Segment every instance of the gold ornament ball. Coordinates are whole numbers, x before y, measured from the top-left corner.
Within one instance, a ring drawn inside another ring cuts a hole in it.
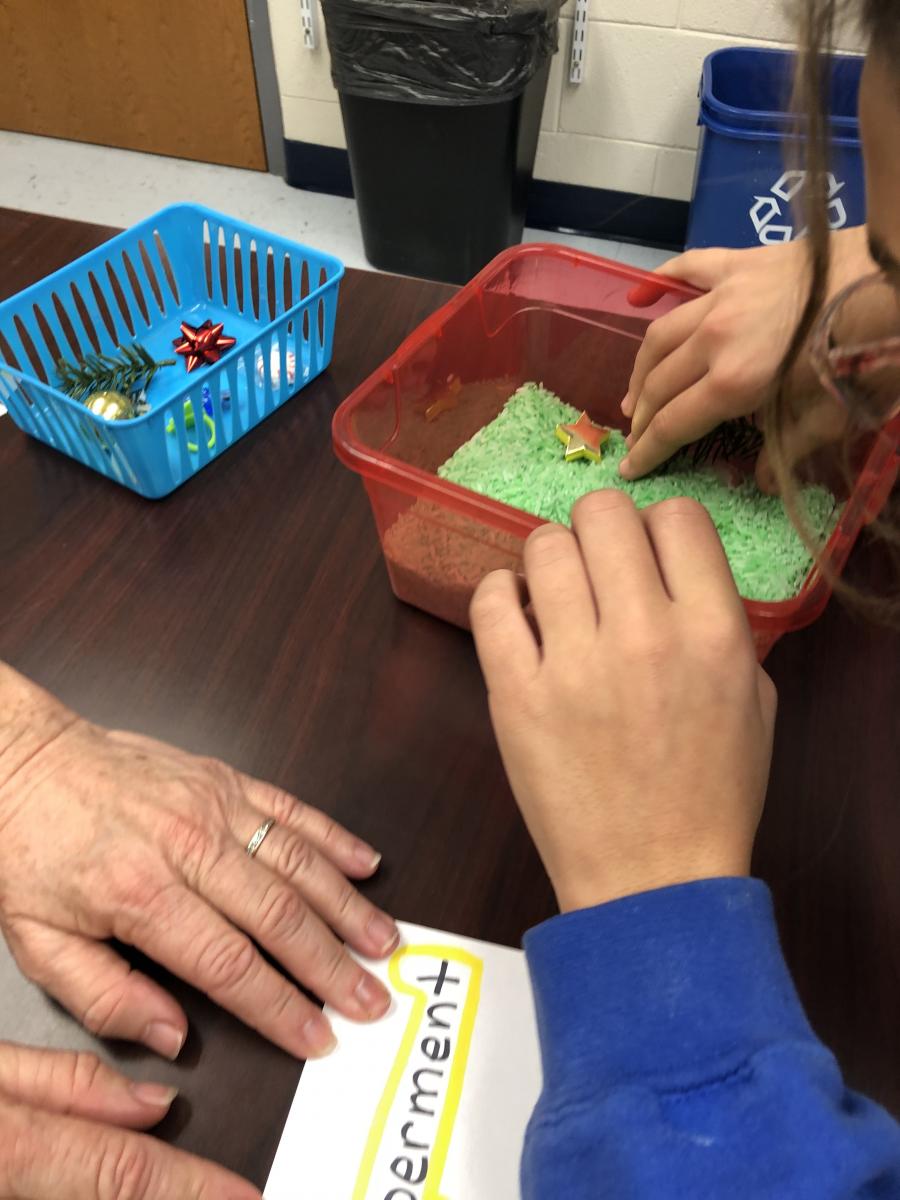
[[[102,391],[91,394],[84,402],[86,407],[93,413],[109,421],[126,420],[137,416],[133,400],[119,392],[111,391]]]

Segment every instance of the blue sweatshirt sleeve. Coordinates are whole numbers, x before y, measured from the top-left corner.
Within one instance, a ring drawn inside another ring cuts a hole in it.
[[[524,939],[536,1004],[544,1073],[544,1089],[529,1126],[522,1162],[523,1200],[890,1200],[900,1197],[900,1128],[877,1106],[846,1089],[836,1062],[808,1025],[781,953],[768,888],[751,879],[713,879],[649,892],[555,918],[530,932]]]

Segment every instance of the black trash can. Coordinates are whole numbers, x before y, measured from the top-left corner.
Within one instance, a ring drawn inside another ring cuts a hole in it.
[[[334,82],[339,93],[366,255],[374,267],[458,284],[467,281],[500,251],[521,240],[551,57],[556,50],[560,0],[323,0]]]

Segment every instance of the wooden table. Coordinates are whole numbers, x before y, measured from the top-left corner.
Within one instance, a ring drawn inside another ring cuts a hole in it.
[[[367,892],[396,916],[511,945],[553,910],[552,895],[515,810],[491,735],[484,693],[469,637],[392,599],[362,485],[331,454],[330,420],[337,403],[453,292],[446,286],[349,270],[341,292],[335,362],[328,373],[168,500],[148,503],[23,436],[6,417],[0,426],[0,656],[95,721],[140,730],[278,782],[328,812],[385,851],[385,865]],[[835,602],[815,627],[782,640],[768,662],[781,694],[780,731],[756,866],[775,891],[787,955],[817,1031],[835,1048],[852,1082],[900,1112],[900,672],[899,637],[849,615]],[[137,1076],[170,1079],[183,1090],[160,1135],[263,1184],[302,1066],[154,967],[188,1011],[192,1031],[180,1062],[172,1067],[138,1049],[107,1045],[102,1052]],[[106,239],[114,230],[0,211],[0,297],[9,295]],[[0,1037],[61,1046],[87,1046],[91,1041],[65,1014],[19,978],[4,951],[0,955]],[[868,586],[884,586],[889,574],[882,549],[865,543],[855,553],[849,577]]]

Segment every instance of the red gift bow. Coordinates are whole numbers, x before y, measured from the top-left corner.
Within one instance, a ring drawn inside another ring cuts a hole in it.
[[[236,344],[236,339],[223,334],[223,323],[214,324],[208,318],[201,326],[194,327],[184,321],[180,326],[182,337],[174,339],[173,343],[176,353],[185,356],[187,371],[191,373],[197,366],[215,363],[221,355]]]

